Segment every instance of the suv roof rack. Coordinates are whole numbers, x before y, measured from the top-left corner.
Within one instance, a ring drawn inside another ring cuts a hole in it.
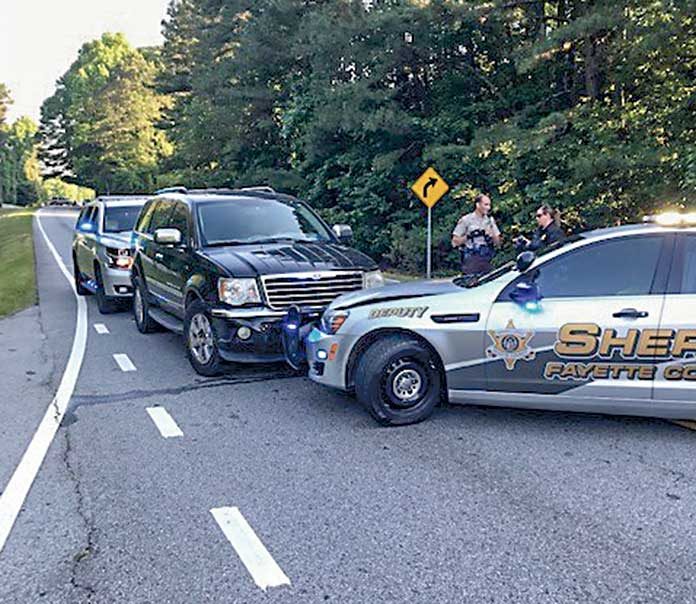
[[[275,194],[276,192],[272,187],[263,185],[265,186],[257,186],[234,188],[211,188],[189,189],[183,186],[177,186],[169,187],[157,190],[155,194],[158,195],[170,193],[187,194],[220,194],[257,193],[268,193]]]
[[[169,193],[175,193],[186,194],[188,191],[186,187],[182,186],[171,186],[173,187],[168,187],[160,189],[155,191],[155,195],[159,195]]]

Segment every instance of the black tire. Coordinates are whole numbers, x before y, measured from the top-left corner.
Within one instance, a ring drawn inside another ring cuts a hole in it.
[[[157,330],[158,324],[149,316],[149,304],[147,291],[142,281],[139,276],[135,276],[133,282],[134,286],[133,307],[133,313],[135,322],[138,329],[141,333],[146,334],[151,333]]]
[[[406,335],[394,334],[378,339],[363,352],[358,361],[355,377],[357,398],[380,424],[394,426],[416,423],[428,418],[441,400],[442,376],[435,356],[421,341]]]
[[[199,300],[194,300],[185,308],[184,327],[184,335],[188,359],[196,372],[201,375],[210,377],[218,375],[221,371],[224,363],[219,353],[218,338],[212,320],[205,304]]]
[[[95,267],[95,278],[97,287],[95,295],[99,312],[102,314],[112,314],[117,308],[118,304],[118,300],[116,300],[112,297],[107,296],[105,292],[102,277],[101,270],[97,264]]]
[[[73,253],[73,266],[75,287],[76,291],[79,296],[86,296],[91,295],[91,292],[84,286],[81,274],[75,255]]]

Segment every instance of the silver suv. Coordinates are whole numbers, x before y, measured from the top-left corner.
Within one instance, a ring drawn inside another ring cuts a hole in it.
[[[133,227],[147,198],[139,196],[123,196],[119,197],[99,197],[82,208],[74,230],[72,250],[75,284],[78,295],[95,295],[99,310],[103,315],[115,311],[120,303],[131,298],[133,292],[130,277],[130,270],[132,262],[131,249],[131,236]]]

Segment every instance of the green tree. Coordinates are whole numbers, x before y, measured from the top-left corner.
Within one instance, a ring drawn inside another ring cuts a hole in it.
[[[56,94],[43,104],[41,129],[42,149],[41,158],[47,174],[74,179],[105,193],[147,191],[153,188],[160,161],[171,153],[171,146],[163,132],[156,127],[168,99],[152,90],[159,61],[156,52],[143,52],[131,47],[122,34],[105,34],[99,39],[82,46],[76,61],[59,81]]]
[[[4,128],[4,144],[0,152],[0,178],[1,184],[0,189],[3,193],[2,201],[13,204],[28,205],[35,202],[39,198],[41,182],[39,171],[35,138],[38,128],[36,124],[29,117],[21,117],[12,124]]]

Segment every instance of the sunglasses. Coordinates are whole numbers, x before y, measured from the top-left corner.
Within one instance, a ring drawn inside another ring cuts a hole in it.
[[[545,214],[542,212],[538,213],[536,213],[536,218],[539,218],[544,216]]]

